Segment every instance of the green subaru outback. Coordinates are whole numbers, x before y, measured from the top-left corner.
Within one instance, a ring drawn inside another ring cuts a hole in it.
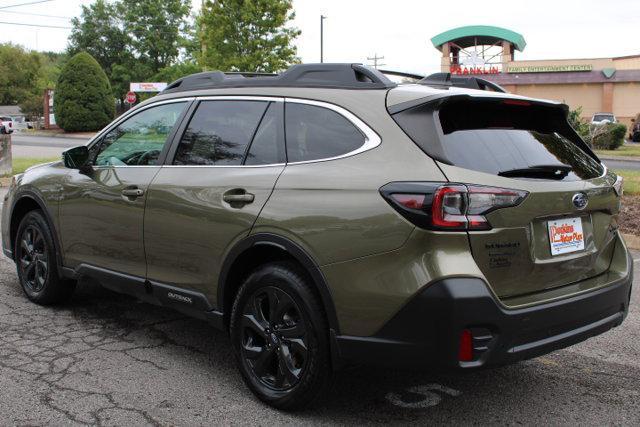
[[[3,252],[16,262],[19,280],[28,299],[43,306],[68,299],[78,278],[94,280],[108,288],[206,320],[229,333],[239,369],[248,387],[262,400],[278,408],[291,409],[306,405],[327,388],[333,372],[352,362],[400,367],[468,369],[510,363],[565,347],[620,325],[629,310],[633,266],[617,225],[623,181],[605,167],[568,124],[566,105],[502,93],[501,88],[481,79],[435,75],[411,84],[397,85],[380,72],[357,64],[299,64],[279,75],[196,74],[171,83],[165,91],[118,118],[85,145],[66,151],[62,161],[34,167],[14,178],[4,202],[2,228]]]

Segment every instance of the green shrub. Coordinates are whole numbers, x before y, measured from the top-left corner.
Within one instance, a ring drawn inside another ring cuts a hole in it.
[[[111,86],[105,73],[95,59],[86,52],[80,52],[71,58],[61,71],[56,87],[54,97],[54,108],[57,125],[66,131],[93,131],[101,129],[113,119],[115,112],[115,103],[111,91]]]
[[[582,107],[578,107],[575,109],[569,111],[568,118],[569,123],[572,127],[583,139],[588,140],[590,132],[589,125],[582,117]]]
[[[591,144],[595,149],[606,150],[615,150],[623,145],[627,130],[626,125],[618,123],[614,124],[609,124],[594,126],[591,132]]]

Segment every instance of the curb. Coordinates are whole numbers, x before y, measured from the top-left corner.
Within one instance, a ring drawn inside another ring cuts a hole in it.
[[[624,161],[639,162],[640,164],[640,157],[619,156],[597,156],[602,160],[609,160],[616,161],[614,160]]]
[[[635,235],[627,233],[622,233],[623,238],[628,248],[636,250],[640,250],[640,236]]]
[[[75,134],[57,133],[53,133],[49,134],[50,133],[36,132],[17,132],[12,135],[17,136],[23,136],[44,137],[55,138],[76,139],[87,140],[92,138],[96,134],[85,134],[81,135]]]

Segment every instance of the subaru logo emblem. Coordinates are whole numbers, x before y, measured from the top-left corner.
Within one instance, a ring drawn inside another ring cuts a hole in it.
[[[575,207],[576,208],[580,210],[584,209],[587,206],[588,202],[588,198],[586,194],[582,193],[577,193],[572,197],[572,202]]]

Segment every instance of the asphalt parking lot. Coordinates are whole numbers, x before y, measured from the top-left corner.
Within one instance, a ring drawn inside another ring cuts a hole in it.
[[[639,425],[640,418],[640,281],[636,275],[630,315],[621,327],[568,349],[511,366],[462,374],[381,370],[361,367],[348,369],[338,374],[330,397],[311,410],[292,414],[282,413],[260,404],[244,386],[234,365],[228,339],[203,322],[185,317],[173,311],[148,305],[90,284],[82,284],[69,305],[58,308],[44,308],[33,305],[23,296],[11,260],[1,257],[0,267],[0,425],[81,424],[115,425],[292,424],[366,424],[391,423],[414,424],[436,423],[459,424],[522,424]],[[640,253],[634,253],[637,269],[640,264]]]

